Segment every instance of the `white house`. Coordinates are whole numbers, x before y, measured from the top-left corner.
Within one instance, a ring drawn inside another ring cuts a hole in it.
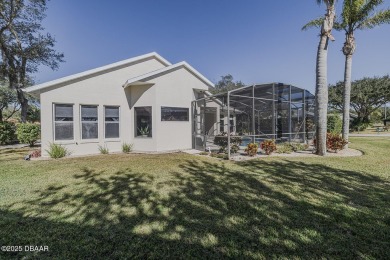
[[[185,62],[172,64],[156,53],[151,53],[122,61],[27,88],[26,92],[39,96],[41,105],[41,126],[42,156],[48,156],[46,151],[50,143],[57,143],[66,146],[74,155],[93,154],[99,153],[98,146],[106,146],[112,152],[119,152],[123,143],[134,143],[134,150],[143,151],[162,151],[192,149],[192,126],[191,103],[214,84]]]

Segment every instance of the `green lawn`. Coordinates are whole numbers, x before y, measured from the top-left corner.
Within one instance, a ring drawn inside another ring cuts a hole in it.
[[[390,132],[388,131],[383,131],[383,125],[379,125],[377,126],[371,127],[366,129],[362,131],[354,131],[350,133],[355,134],[376,134],[380,135],[385,134],[390,134]],[[378,127],[380,131],[378,133],[377,129]]]
[[[171,258],[311,258],[390,259],[390,138],[376,137],[372,138],[352,138],[352,147],[364,151],[365,155],[361,157],[339,158],[269,158],[236,163],[185,154],[143,155],[104,155],[91,157],[42,161],[24,161],[20,158],[27,150],[0,150],[0,245],[48,245],[50,252],[20,253],[0,252],[0,258],[59,258],[63,259]]]

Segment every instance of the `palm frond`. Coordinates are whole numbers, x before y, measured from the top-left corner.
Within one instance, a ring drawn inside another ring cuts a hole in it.
[[[324,19],[324,17],[320,17],[318,18],[313,20],[304,25],[304,26],[300,29],[305,31],[308,30],[310,28],[320,28],[322,26]]]
[[[361,15],[359,13],[366,7],[369,2],[378,1],[376,0],[347,0],[343,2],[343,10],[341,16],[344,24],[348,25],[352,25],[356,23],[360,18]]]
[[[379,12],[373,16],[365,20],[358,24],[357,29],[371,29],[382,24],[390,24],[390,9],[386,9],[388,10],[383,10]]]
[[[333,29],[337,31],[341,31],[346,30],[346,25],[344,23],[337,21],[335,21],[333,25]]]
[[[363,21],[367,19],[373,13],[375,9],[376,8],[383,3],[383,0],[367,0],[369,1],[364,1],[366,2],[360,9],[356,16],[356,21]]]

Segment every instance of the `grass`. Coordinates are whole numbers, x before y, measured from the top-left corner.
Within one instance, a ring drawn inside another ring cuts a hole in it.
[[[0,150],[0,245],[49,245],[49,252],[0,252],[0,259],[7,258],[113,259],[122,258],[282,258],[337,258],[390,259],[390,138],[376,137],[372,138],[352,138],[352,147],[364,151],[365,155],[358,158],[279,158],[275,157],[236,163],[216,160],[208,157],[183,154],[145,155],[128,154],[104,155],[81,158],[68,158],[44,161],[22,161],[22,157],[28,150]]]

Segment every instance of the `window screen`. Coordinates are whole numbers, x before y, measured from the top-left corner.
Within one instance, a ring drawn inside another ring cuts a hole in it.
[[[119,138],[119,107],[107,106],[105,108],[105,138]]]
[[[73,105],[69,104],[55,104],[54,107],[54,136],[55,140],[73,140],[74,138],[73,109]]]
[[[135,136],[138,137],[152,137],[152,107],[136,107],[135,110]]]
[[[86,105],[82,105],[81,108],[81,114],[82,134],[82,139],[97,139],[98,137],[98,107],[96,106]]]
[[[189,108],[169,107],[161,107],[161,121],[189,121]]]

